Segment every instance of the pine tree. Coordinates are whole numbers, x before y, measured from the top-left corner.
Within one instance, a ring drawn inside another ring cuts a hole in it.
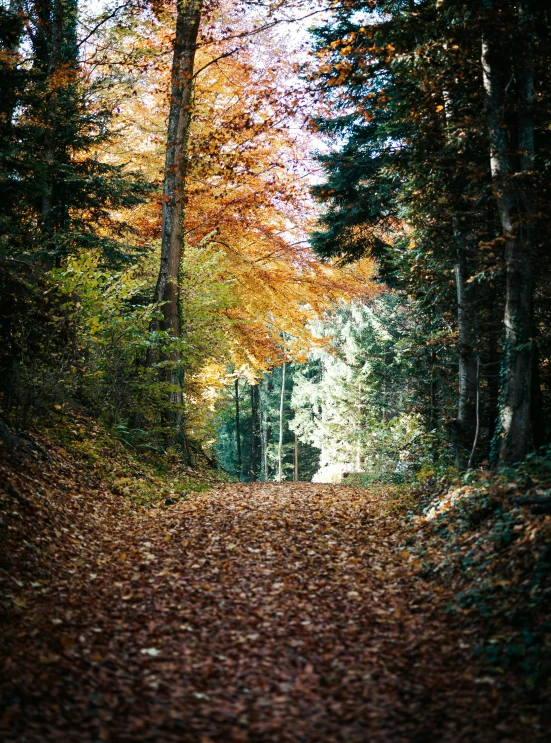
[[[136,173],[126,172],[124,168],[104,162],[98,156],[113,137],[110,127],[111,113],[101,106],[102,79],[91,82],[83,75],[77,36],[78,5],[75,0],[39,0],[29,4],[25,35],[15,30],[6,42],[11,45],[8,90],[3,117],[4,125],[17,134],[11,137],[16,149],[4,149],[0,162],[8,203],[18,200],[16,214],[6,211],[6,252],[23,252],[42,259],[47,266],[61,265],[65,257],[80,250],[100,250],[108,260],[117,262],[127,258],[134,248],[124,240],[130,229],[113,216],[114,211],[138,205],[148,191],[147,183]],[[18,52],[25,39],[30,46],[32,63],[30,69]],[[23,10],[16,15],[21,20]]]

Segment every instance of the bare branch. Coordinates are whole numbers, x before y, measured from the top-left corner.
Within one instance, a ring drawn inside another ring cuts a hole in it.
[[[101,19],[93,28],[84,39],[81,40],[78,45],[79,48],[89,40],[101,27],[103,25],[113,18],[122,10],[132,4],[132,0],[128,0],[128,1],[117,7],[112,12],[107,15],[102,17]]]
[[[302,16],[293,18],[283,18],[272,21],[252,30],[229,36],[219,39],[215,39],[198,44],[197,47],[200,48],[214,44],[219,44],[231,40],[243,38],[261,33],[277,26],[283,23],[293,23],[301,21],[313,16],[327,11],[331,7],[329,6],[316,10]]]

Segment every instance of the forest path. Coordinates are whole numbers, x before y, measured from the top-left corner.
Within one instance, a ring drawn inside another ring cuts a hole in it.
[[[324,743],[467,741],[521,741],[513,713],[472,661],[470,642],[450,622],[437,588],[419,578],[403,550],[400,533],[382,487],[373,491],[329,485],[286,483],[282,484],[233,484],[192,496],[184,503],[125,516],[96,509],[93,531],[76,517],[71,537],[81,551],[74,556],[74,567],[55,582],[55,598],[41,610],[40,662],[23,648],[13,666],[13,714],[4,727],[6,741],[80,743],[155,741],[159,743],[185,742]]]

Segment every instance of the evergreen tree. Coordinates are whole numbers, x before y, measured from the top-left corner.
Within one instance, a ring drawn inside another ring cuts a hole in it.
[[[313,191],[325,208],[311,241],[320,256],[351,260],[368,253],[379,259],[381,281],[411,298],[419,333],[417,357],[423,364],[420,376],[430,381],[424,413],[454,444],[456,465],[462,467],[500,456],[503,463],[521,458],[527,446],[539,446],[546,438],[537,406],[528,404],[532,394],[541,400],[539,370],[531,360],[536,352],[530,306],[531,281],[514,280],[507,250],[521,250],[522,259],[513,265],[530,275],[530,255],[549,228],[545,212],[534,209],[536,193],[540,204],[548,201],[544,175],[548,166],[549,77],[548,54],[543,42],[549,31],[549,15],[544,3],[503,2],[487,3],[385,0],[336,4],[328,22],[314,31],[316,53],[321,61],[311,76],[334,115],[315,120],[313,125],[336,143],[321,159],[327,179]],[[526,289],[515,299],[525,318],[511,320],[511,292],[522,284]],[[498,134],[502,135],[503,173],[496,175],[495,160]],[[486,38],[499,48],[491,62],[482,55]],[[511,229],[503,225],[500,189],[504,189]],[[523,408],[522,434],[514,434],[512,421]],[[535,277],[545,277],[548,258],[542,255]],[[507,401],[511,389],[524,400],[520,407]],[[525,147],[522,139],[532,125],[535,141]],[[526,93],[537,75],[539,94]],[[531,158],[532,167],[522,171],[522,156]],[[489,93],[489,73],[495,74],[494,93]],[[523,374],[513,359],[523,359]],[[515,416],[506,414],[513,405]]]
[[[148,190],[146,181],[138,173],[125,172],[123,167],[103,162],[99,156],[114,135],[110,127],[111,113],[101,104],[101,89],[106,81],[99,76],[90,81],[82,72],[77,34],[78,7],[76,0],[37,0],[27,5],[25,12],[2,11],[8,25],[0,31],[4,36],[3,46],[10,49],[4,68],[4,105],[2,121],[8,132],[0,159],[5,199],[1,206],[5,228],[3,249],[8,255],[17,252],[41,258],[47,266],[61,265],[65,257],[82,249],[99,249],[109,261],[119,261],[135,250],[124,236],[130,229],[114,217],[114,211],[134,206],[142,202]],[[27,64],[20,52],[24,42],[30,46],[31,66]],[[25,35],[21,34],[21,21],[25,21]]]
[[[368,472],[371,476],[379,478],[400,476],[411,465],[419,466],[426,457],[428,422],[415,412],[415,393],[413,365],[408,355],[412,331],[405,306],[395,297],[385,296],[368,305],[358,304],[342,305],[318,327],[318,333],[330,340],[330,345],[311,352],[309,364],[296,374],[292,398],[294,417],[290,425],[302,441],[312,444],[320,450],[320,466],[323,471],[337,475],[342,471]]]

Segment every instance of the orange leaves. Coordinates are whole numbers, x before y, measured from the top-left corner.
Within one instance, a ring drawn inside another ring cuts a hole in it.
[[[223,286],[228,299],[220,315],[235,366],[250,369],[252,374],[281,362],[284,353],[281,347],[282,332],[290,339],[285,354],[302,359],[315,341],[307,328],[312,320],[340,300],[372,293],[370,262],[349,270],[320,264],[307,247],[307,235],[313,223],[314,212],[309,193],[310,172],[315,168],[308,155],[310,133],[301,128],[305,95],[297,82],[291,51],[279,37],[256,36],[254,46],[240,46],[238,54],[225,55],[235,47],[215,40],[223,35],[224,14],[239,26],[248,22],[243,18],[234,18],[231,9],[225,8],[204,32],[209,43],[198,48],[196,63],[195,100],[186,167],[185,219],[184,232],[187,245],[216,257],[209,279]],[[121,134],[115,159],[145,170],[152,179],[160,180],[165,158],[164,137],[167,108],[166,93],[171,83],[170,56],[164,54],[173,19],[162,19],[148,27],[144,61],[155,58],[156,62],[139,75],[140,96],[129,96],[121,107]],[[168,203],[169,195],[153,194],[148,204],[133,211],[132,220],[146,240],[159,238],[161,202]],[[224,349],[210,349],[213,356],[205,359],[209,378]],[[348,75],[349,68],[344,62],[339,69],[340,76]]]
[[[8,595],[16,575],[30,582],[39,611],[6,623],[0,693],[12,701],[2,718],[2,732],[8,740],[122,740],[126,738],[170,741],[189,740],[340,741],[344,730],[349,741],[427,740],[427,730],[444,731],[449,739],[495,740],[495,730],[505,729],[510,740],[535,740],[542,729],[528,700],[524,703],[518,693],[518,678],[506,667],[491,676],[471,651],[484,640],[499,640],[493,621],[488,631],[464,609],[460,621],[445,608],[455,592],[448,575],[425,574],[424,562],[439,556],[435,536],[395,517],[396,507],[409,511],[411,494],[387,487],[360,488],[304,483],[214,484],[209,492],[196,493],[169,507],[137,508],[111,494],[96,472],[57,453],[45,472],[31,461],[29,478],[12,473],[28,506],[15,516],[2,514],[14,530],[9,539],[12,573],[4,584]],[[42,546],[53,521],[60,528],[59,551],[54,562],[45,562]],[[492,596],[505,595],[527,572],[491,578]],[[60,488],[51,488],[52,478],[72,490],[82,489],[84,509],[75,512]],[[36,699],[30,712],[13,689],[32,688]],[[134,555],[125,563],[105,557],[114,550]],[[472,571],[472,560],[466,560],[458,575]],[[46,575],[49,579],[43,588],[32,579]],[[423,565],[413,556],[418,548],[423,554]],[[85,579],[91,570],[98,577],[90,583]],[[508,633],[507,614],[499,620]],[[408,538],[415,543],[406,550],[402,546]],[[83,569],[74,570],[77,554]],[[532,542],[520,548],[533,553]],[[88,546],[77,544],[84,534]]]

